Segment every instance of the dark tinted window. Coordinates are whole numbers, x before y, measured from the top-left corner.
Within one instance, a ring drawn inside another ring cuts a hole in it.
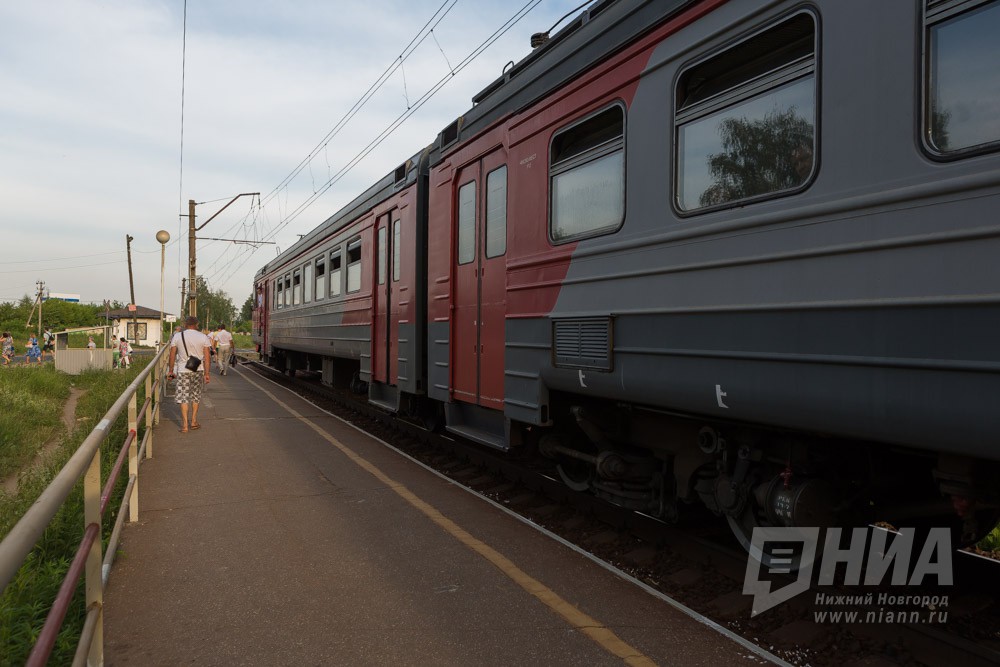
[[[315,261],[315,295],[317,301],[325,298],[326,294],[326,283],[327,279],[325,273],[326,264],[325,263],[325,258],[321,257]]]
[[[401,221],[397,219],[393,223],[393,240],[392,244],[393,254],[392,270],[394,282],[399,281],[400,277],[401,240]]]
[[[551,199],[550,204],[550,236],[555,243],[617,230],[624,220],[625,202],[624,137],[625,116],[623,108],[616,105],[605,110],[556,134],[552,143],[550,158]]]
[[[476,184],[473,180],[459,187],[458,196],[458,264],[465,264],[471,262],[475,259],[476,211]]]
[[[378,256],[378,285],[385,284],[387,268],[386,228],[380,227],[377,234]]]
[[[486,257],[490,258],[503,255],[506,251],[507,233],[507,167],[503,166],[487,174],[486,191],[486,227],[485,231],[486,251]]]
[[[965,3],[957,9],[965,11],[956,15],[954,3],[932,3],[928,11],[929,80],[928,107],[925,117],[925,130],[931,147],[942,154],[979,147],[1000,141],[1000,2],[980,3]]]
[[[798,188],[810,180],[816,151],[815,23],[811,14],[801,13],[687,70],[679,80],[677,92],[676,133],[676,203],[681,210],[690,211]]]
[[[354,292],[361,290],[361,268],[362,264],[361,241],[362,240],[358,239],[349,243],[347,249],[347,292]]]
[[[337,296],[341,294],[342,288],[342,273],[341,269],[342,261],[342,251],[340,245],[330,253],[330,296]]]

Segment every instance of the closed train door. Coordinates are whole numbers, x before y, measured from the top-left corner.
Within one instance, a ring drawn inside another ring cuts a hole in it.
[[[452,322],[452,387],[455,399],[499,410],[503,410],[506,291],[506,246],[507,176],[506,157],[503,151],[497,151],[460,170],[455,197],[455,286]]]
[[[393,282],[398,280],[398,257],[399,249],[395,247],[400,241],[400,223],[398,210],[394,210],[377,218],[375,237],[376,250],[375,309],[372,357],[372,380],[391,385],[396,385],[398,374],[398,323],[393,313]]]

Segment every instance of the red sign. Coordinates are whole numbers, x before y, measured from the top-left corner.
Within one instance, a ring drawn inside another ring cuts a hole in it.
[[[134,304],[128,304],[128,311],[131,312],[136,312],[136,305]]]

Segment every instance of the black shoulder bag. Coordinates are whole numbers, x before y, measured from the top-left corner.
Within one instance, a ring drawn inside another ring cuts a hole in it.
[[[182,331],[180,334],[182,339],[182,343],[184,347],[185,353],[188,357],[185,366],[186,369],[193,372],[197,372],[202,362],[201,358],[191,356],[186,345],[186,341]]]

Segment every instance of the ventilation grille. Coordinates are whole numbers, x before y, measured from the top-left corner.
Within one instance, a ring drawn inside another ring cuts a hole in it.
[[[580,368],[612,371],[611,342],[612,323],[608,316],[598,318],[577,318],[557,320],[553,321],[553,343],[555,358],[554,363],[556,367]]]

